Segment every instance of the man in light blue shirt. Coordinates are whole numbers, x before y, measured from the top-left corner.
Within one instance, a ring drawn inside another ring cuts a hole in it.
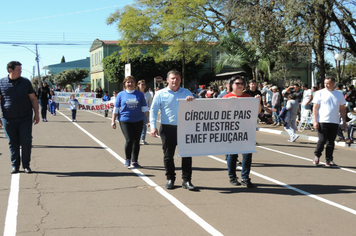
[[[160,134],[163,146],[164,160],[164,165],[166,172],[166,176],[168,181],[166,185],[166,189],[174,189],[175,175],[174,155],[177,144],[177,124],[179,103],[178,99],[185,99],[191,102],[194,98],[192,94],[189,90],[180,87],[181,80],[181,76],[179,72],[175,70],[173,70],[167,73],[167,78],[168,86],[156,93],[152,103],[150,115],[150,125],[151,129],[150,133],[152,137],[156,137]],[[197,190],[191,182],[192,168],[192,157],[182,157],[182,180],[183,178],[182,188],[190,190]],[[158,133],[156,122],[159,109],[161,112],[161,121],[160,132]]]

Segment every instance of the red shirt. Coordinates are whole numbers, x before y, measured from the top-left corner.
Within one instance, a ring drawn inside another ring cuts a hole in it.
[[[236,98],[243,97],[250,97],[252,96],[246,93],[242,93],[242,95],[240,96],[234,94],[230,92],[230,93],[227,94],[222,97],[223,98],[238,97]]]

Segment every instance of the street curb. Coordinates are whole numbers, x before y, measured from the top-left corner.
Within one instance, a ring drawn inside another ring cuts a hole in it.
[[[257,127],[257,129],[255,130],[259,131],[269,133],[286,136],[290,136],[289,135],[286,131],[274,130],[275,129],[261,128]],[[297,134],[299,135],[299,139],[304,139],[310,141],[316,142],[318,141],[318,137],[311,136],[303,134]],[[356,149],[356,144],[353,144],[349,145],[344,142],[336,142],[335,140],[335,145],[337,146],[353,148]]]

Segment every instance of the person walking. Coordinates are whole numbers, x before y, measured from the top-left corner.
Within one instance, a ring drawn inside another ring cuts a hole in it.
[[[339,117],[339,113],[343,121],[343,125],[342,129],[345,130],[346,128],[346,110],[345,106],[346,102],[343,94],[336,90],[335,89],[335,80],[333,76],[329,76],[325,78],[324,83],[325,88],[319,91],[314,95],[313,101],[313,125],[314,129],[318,130],[318,140],[316,148],[314,152],[315,156],[313,160],[313,165],[319,165],[319,160],[326,143],[326,162],[325,167],[338,167],[333,160],[334,145],[338,129]]]
[[[46,116],[47,117],[48,99],[50,96],[50,91],[49,86],[48,86],[46,81],[45,80],[42,84],[42,85],[38,90],[37,95],[39,103],[41,107],[41,111],[42,121],[47,122]]]
[[[145,80],[139,80],[138,83],[137,90],[138,90],[143,93],[148,107],[148,109],[150,109],[152,102],[152,97],[150,93],[146,90],[146,84]],[[149,120],[143,112],[143,127],[141,135],[141,145],[147,145],[149,144],[145,141],[147,130],[147,125],[149,125]]]
[[[77,121],[76,118],[78,108],[79,104],[79,101],[75,98],[76,96],[75,94],[71,94],[70,96],[70,100],[69,100],[68,104],[70,107],[72,118],[72,122],[76,122]]]
[[[168,189],[174,189],[174,185],[176,177],[174,159],[174,155],[177,144],[177,130],[179,99],[184,99],[188,101],[193,101],[194,99],[193,94],[187,89],[180,87],[181,81],[181,73],[175,70],[170,70],[167,75],[167,80],[168,86],[157,93],[156,93],[152,103],[150,115],[150,135],[156,138],[160,134],[162,142],[162,147],[164,155],[164,165],[166,173],[166,177],[168,181],[165,187]],[[181,157],[182,173],[182,188],[193,191],[198,189],[191,183],[192,171],[192,157]],[[160,130],[158,133],[156,123],[159,110],[161,113],[161,123]]]
[[[126,160],[124,166],[131,168],[142,168],[138,163],[138,158],[140,149],[140,145],[139,143],[143,125],[143,118],[142,113],[143,111],[148,118],[149,113],[146,101],[143,93],[135,89],[136,85],[136,79],[132,76],[128,76],[124,79],[123,83],[125,90],[119,93],[116,98],[114,110],[112,117],[112,123],[111,125],[113,129],[116,129],[116,118],[118,117],[120,126],[123,134],[126,140],[125,147],[125,154]]]
[[[236,175],[236,169],[238,154],[229,154],[225,155],[227,163],[228,169],[228,173],[230,180],[230,184],[237,186],[242,184],[248,188],[254,188],[254,185],[249,177],[250,169],[251,171],[252,157],[252,153],[245,153],[241,155],[243,156],[242,165],[241,177],[242,179],[240,184]],[[229,89],[231,92],[222,97],[225,98],[233,98],[252,97],[247,93],[243,93],[244,87],[244,82],[241,77],[237,75],[232,77],[229,82]],[[259,110],[257,114],[260,114],[261,106],[259,105]],[[260,98],[260,95],[256,95],[257,98]]]
[[[20,164],[22,160],[22,167],[26,173],[31,173],[32,171],[30,167],[32,143],[32,123],[37,124],[39,123],[39,110],[38,101],[31,83],[28,79],[21,77],[22,65],[19,61],[12,61],[7,64],[8,77],[0,79],[0,99],[1,103],[2,119],[0,119],[0,126],[4,126],[4,130],[7,138],[8,139],[12,165],[11,174],[19,173]],[[20,145],[21,147],[21,156],[20,153]]]

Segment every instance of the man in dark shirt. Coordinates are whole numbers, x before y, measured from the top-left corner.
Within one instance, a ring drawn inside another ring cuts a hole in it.
[[[257,84],[256,80],[249,80],[249,89],[243,92],[248,94],[252,97],[256,97],[254,96],[258,95],[261,97],[262,97],[262,95],[261,91],[257,89]],[[265,109],[261,109],[261,114],[260,112],[259,117],[263,116],[264,114],[264,110]],[[260,103],[262,108],[263,108],[263,102],[261,98]]]
[[[11,175],[19,172],[20,162],[20,145],[22,149],[22,165],[26,173],[31,173],[30,165],[32,142],[32,122],[37,125],[39,122],[39,110],[38,101],[31,83],[28,79],[21,77],[22,68],[20,62],[12,61],[7,64],[8,76],[0,79],[0,96],[2,115],[2,120],[0,120],[0,125],[4,126],[5,133],[8,139],[12,165]],[[35,113],[33,121],[33,112]]]
[[[262,96],[261,91],[260,92],[257,88],[257,84],[256,80],[249,80],[249,89],[248,89],[245,91],[243,92],[248,94],[252,96],[250,97],[256,97],[254,96],[258,95]],[[261,104],[263,104],[262,101]]]

